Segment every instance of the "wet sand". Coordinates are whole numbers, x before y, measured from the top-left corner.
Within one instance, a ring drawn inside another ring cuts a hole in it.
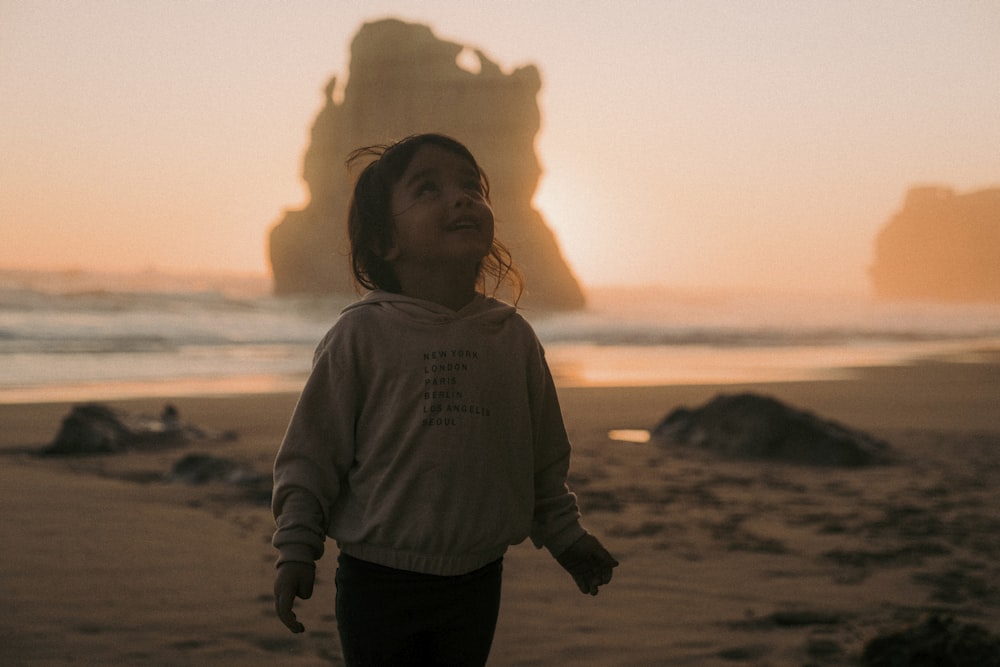
[[[580,498],[585,523],[622,562],[611,585],[594,598],[583,596],[549,556],[525,544],[512,548],[505,561],[505,589],[491,665],[852,665],[869,639],[938,612],[1000,632],[1000,369],[995,354],[959,363],[933,362],[860,371],[849,379],[775,384],[622,388],[563,388],[559,394],[575,449],[571,483]],[[252,394],[243,396],[171,398],[184,419],[208,429],[238,431],[238,440],[105,456],[45,460],[32,454],[52,439],[70,404],[0,405],[0,542],[4,549],[0,580],[0,662],[13,665],[122,664],[340,665],[333,610],[333,547],[320,563],[316,595],[297,609],[308,631],[294,637],[275,619],[270,591],[274,554],[269,544],[272,522],[264,500],[267,485],[189,484],[166,481],[171,465],[188,453],[201,452],[241,461],[265,477],[296,397],[291,394]],[[677,406],[697,406],[720,393],[760,392],[888,440],[900,458],[896,465],[856,470],[811,468],[771,462],[728,461],[696,450],[608,439],[614,429],[648,429]],[[109,402],[129,412],[160,413],[164,398]]]

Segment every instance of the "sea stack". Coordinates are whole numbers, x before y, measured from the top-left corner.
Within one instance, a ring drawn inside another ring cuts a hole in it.
[[[888,300],[909,300],[1000,303],[1000,187],[960,194],[947,187],[916,187],[908,192],[901,210],[889,220],[877,237],[874,262],[869,272],[875,296]]]
[[[571,309],[584,306],[582,289],[564,258],[553,234],[532,201],[542,171],[534,147],[541,122],[537,98],[542,83],[538,68],[530,64],[506,73],[480,50],[436,38],[429,26],[388,19],[364,24],[352,41],[349,77],[341,97],[334,78],[325,87],[325,103],[315,119],[303,165],[303,177],[309,190],[309,201],[303,210],[287,210],[270,233],[269,252],[276,294],[354,294],[354,287],[349,268],[346,223],[352,180],[344,162],[354,148],[394,141],[416,133],[437,132],[451,135],[468,146],[489,176],[499,238],[508,246],[526,282],[525,302],[542,308]]]

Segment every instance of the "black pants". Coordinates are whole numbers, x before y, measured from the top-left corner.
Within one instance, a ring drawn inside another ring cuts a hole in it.
[[[501,586],[502,558],[469,574],[454,576],[434,576],[389,568],[340,554],[336,576],[336,616],[345,662],[350,667],[385,667],[430,665],[477,666],[486,665],[499,613]]]

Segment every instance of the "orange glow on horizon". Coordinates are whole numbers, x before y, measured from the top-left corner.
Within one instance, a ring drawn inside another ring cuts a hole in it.
[[[999,88],[985,63],[1000,62],[996,7],[984,5],[867,5],[847,9],[838,3],[750,7],[728,3],[644,4],[625,14],[607,2],[562,0],[519,7],[490,2],[459,6],[439,0],[313,5],[292,10],[277,4],[96,4],[85,13],[18,0],[5,4],[0,25],[0,184],[0,267],[267,273],[267,234],[285,210],[303,206],[302,158],[329,78],[345,86],[350,41],[362,23],[391,15],[431,26],[437,36],[481,49],[507,71],[531,63],[540,69],[542,128],[535,143],[544,173],[535,201],[557,237],[567,260],[585,285],[650,283],[686,287],[802,287],[865,292],[877,234],[915,184],[939,184],[963,192],[1000,185]]]

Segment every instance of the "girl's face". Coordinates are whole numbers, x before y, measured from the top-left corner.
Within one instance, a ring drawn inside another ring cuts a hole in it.
[[[463,268],[476,267],[490,251],[494,237],[494,217],[477,170],[467,159],[443,147],[433,144],[426,144],[418,149],[403,175],[392,189],[391,209],[394,223],[393,240],[383,259],[397,267],[406,264],[423,267],[454,265]]]

